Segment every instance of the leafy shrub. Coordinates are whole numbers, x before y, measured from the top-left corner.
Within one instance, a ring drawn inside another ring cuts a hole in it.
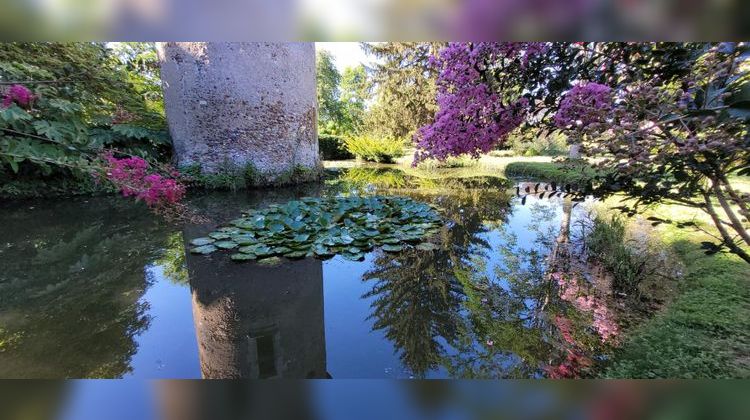
[[[468,155],[460,155],[462,156],[455,157],[451,156],[442,161],[434,159],[429,159],[419,162],[418,167],[421,169],[430,170],[442,168],[463,168],[474,167],[478,165],[479,161]]]
[[[391,163],[397,158],[404,156],[405,152],[405,142],[401,139],[384,137],[378,138],[371,135],[363,135],[347,138],[345,139],[347,150],[359,159],[373,162],[386,163]]]
[[[344,138],[340,136],[328,134],[319,134],[318,137],[320,152],[324,160],[338,160],[351,159],[355,156],[347,149]]]
[[[11,180],[18,181],[17,186],[28,185],[39,179],[50,182],[57,178],[64,178],[89,173],[102,150],[110,149],[155,160],[165,160],[170,156],[171,147],[158,89],[158,73],[147,77],[132,70],[114,52],[101,43],[7,43],[0,45],[0,80],[5,81],[0,87],[0,164],[12,171]]]
[[[509,143],[511,149],[516,156],[561,156],[568,154],[568,148],[567,139],[565,135],[557,131],[550,133],[546,133],[539,130],[529,129],[511,137]]]
[[[642,244],[638,246],[633,242],[627,239],[625,223],[622,218],[614,216],[607,220],[602,217],[595,218],[593,228],[585,240],[590,256],[604,267],[612,276],[614,290],[631,296],[640,297],[641,293],[640,285],[647,279],[655,274],[662,266],[658,257],[649,250],[647,244]]]

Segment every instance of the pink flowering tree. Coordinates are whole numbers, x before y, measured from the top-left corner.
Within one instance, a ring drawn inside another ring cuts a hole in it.
[[[534,127],[566,133],[575,153],[580,148],[585,155],[602,158],[600,165],[605,170],[593,184],[598,194],[627,193],[635,198],[635,206],[623,210],[635,212],[642,206],[665,201],[677,202],[705,211],[712,219],[715,229],[706,232],[716,237],[718,243],[704,243],[707,254],[729,249],[750,264],[748,222],[750,218],[750,197],[734,188],[731,182],[732,175],[750,175],[750,139],[748,132],[750,97],[749,49],[746,43],[700,44],[624,43],[455,43],[445,48],[434,61],[439,70],[438,111],[432,123],[420,129],[415,137],[417,148],[415,163],[428,158],[443,159],[463,154],[477,156],[503,144],[514,129]]]
[[[640,80],[612,89],[592,83],[581,85],[584,91],[570,92],[570,105],[565,96],[554,120],[571,135],[583,139],[584,149],[589,155],[603,157],[598,166],[606,170],[598,181],[597,191],[601,194],[623,192],[635,198],[634,206],[623,209],[633,214],[639,207],[662,202],[674,202],[704,211],[712,219],[715,230],[702,230],[718,239],[716,243],[703,242],[706,253],[711,254],[724,249],[734,253],[750,264],[750,222],[750,195],[737,190],[732,183],[732,175],[750,175],[750,138],[748,128],[750,97],[750,68],[745,60],[747,46],[728,44],[709,46],[695,61],[690,73],[679,80],[679,84],[664,85],[654,78]],[[655,223],[672,221],[655,218]]]

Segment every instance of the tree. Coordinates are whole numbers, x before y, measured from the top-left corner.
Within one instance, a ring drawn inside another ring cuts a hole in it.
[[[682,78],[678,84],[664,85],[650,79],[612,88],[594,83],[585,83],[577,86],[562,99],[556,122],[583,140],[589,154],[605,157],[599,166],[613,168],[600,179],[600,194],[624,192],[635,198],[634,211],[641,205],[670,201],[702,210],[710,217],[719,235],[707,231],[719,241],[719,245],[704,242],[703,246],[710,255],[725,247],[750,264],[750,253],[743,247],[750,247],[750,196],[735,189],[730,178],[734,174],[750,174],[750,136],[748,130],[750,95],[750,68],[744,58],[749,50],[732,44],[710,46],[696,60],[689,75]]]
[[[747,123],[750,86],[747,61],[747,44],[723,44],[719,45],[650,43],[632,44],[610,43],[453,43],[442,50],[435,62],[438,69],[438,109],[434,122],[421,128],[416,136],[418,143],[417,161],[429,158],[441,159],[466,153],[477,156],[504,142],[511,131],[518,127],[533,125],[562,130],[573,142],[582,144],[589,154],[606,157],[605,164],[616,168],[600,180],[599,193],[625,192],[637,198],[636,204],[648,204],[663,200],[672,200],[704,210],[712,219],[719,233],[720,246],[704,244],[709,253],[725,247],[750,263],[750,256],[737,243],[750,244],[747,228],[749,198],[731,187],[729,175],[750,173],[750,162]],[[717,201],[723,212],[718,212],[713,200]],[[746,218],[744,223],[735,212]]]
[[[321,131],[336,134],[338,129],[337,124],[341,121],[342,115],[341,111],[340,96],[340,88],[341,76],[335,66],[335,60],[331,53],[325,50],[321,50],[317,52],[316,60],[317,88],[318,107],[319,113],[318,117]]]
[[[347,67],[344,71],[341,78],[341,84],[340,107],[342,112],[343,126],[344,131],[348,133],[360,133],[363,129],[367,108],[372,96],[372,91],[373,87],[364,65],[360,65],[355,67]]]
[[[367,125],[369,129],[389,138],[410,138],[417,129],[431,121],[437,109],[435,97],[437,73],[436,69],[430,65],[430,58],[437,54],[438,49],[446,43],[409,43],[388,42],[384,43],[361,43],[362,48],[380,61],[372,67],[373,79],[376,89],[376,99],[369,113]]]

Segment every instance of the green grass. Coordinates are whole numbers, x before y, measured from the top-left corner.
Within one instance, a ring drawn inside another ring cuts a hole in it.
[[[585,183],[595,174],[595,170],[591,168],[588,164],[584,162],[580,164],[557,162],[545,162],[518,161],[508,163],[504,169],[506,177],[511,178],[522,178],[530,180],[574,184]]]
[[[750,272],[750,265],[730,254],[705,255],[698,244],[705,238],[691,230],[668,226],[659,229],[665,245],[671,247],[684,265],[685,271],[678,294],[666,309],[628,333],[623,345],[618,349],[602,376],[612,378],[750,378]]]

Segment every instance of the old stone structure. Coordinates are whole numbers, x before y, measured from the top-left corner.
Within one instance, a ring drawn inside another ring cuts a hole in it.
[[[229,170],[249,170],[259,175],[255,181],[262,184],[297,180],[317,174],[320,165],[317,137],[315,54],[314,43],[278,43],[168,42],[156,44],[160,60],[166,113],[179,167],[198,164],[203,171],[213,173]]]

